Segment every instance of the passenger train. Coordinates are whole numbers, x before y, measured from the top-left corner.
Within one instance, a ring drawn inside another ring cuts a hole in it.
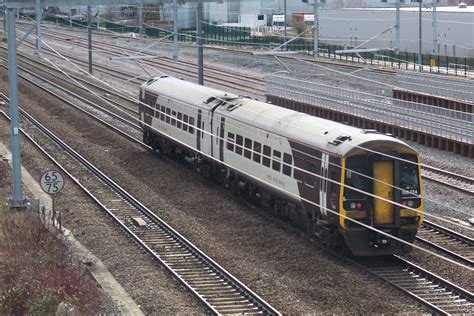
[[[140,114],[144,142],[164,154],[176,156],[194,164],[195,168],[206,177],[211,177],[234,193],[247,198],[307,229],[310,234],[319,238],[326,244],[348,250],[355,256],[385,255],[404,252],[407,248],[402,243],[358,224],[362,223],[412,243],[423,218],[422,213],[423,205],[418,153],[407,144],[393,137],[370,130],[360,129],[286,109],[250,98],[229,93],[166,76],[150,79],[140,87]]]

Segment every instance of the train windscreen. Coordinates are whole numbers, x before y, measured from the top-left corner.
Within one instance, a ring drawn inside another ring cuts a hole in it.
[[[344,195],[344,199],[348,201],[353,200],[365,200],[366,194],[347,187],[348,186],[367,192],[368,186],[367,169],[367,161],[365,156],[359,155],[361,156],[354,156],[347,158],[345,168],[345,180]]]
[[[401,196],[402,199],[412,199],[416,198],[420,193],[419,172],[417,163],[418,163],[416,155],[410,154],[402,154],[400,158],[406,161],[400,161],[400,188],[402,189]],[[417,205],[413,205],[415,208],[419,203],[413,203]]]

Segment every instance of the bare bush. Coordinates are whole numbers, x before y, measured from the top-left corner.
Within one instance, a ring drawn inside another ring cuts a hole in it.
[[[99,292],[95,281],[86,270],[74,264],[71,254],[65,245],[43,226],[39,218],[30,213],[9,211],[0,211],[0,261],[1,269],[0,276],[3,280],[0,297],[0,314],[13,314],[17,315],[30,314],[54,314],[59,302],[66,302],[75,306],[84,314],[92,314],[97,310],[99,303]]]

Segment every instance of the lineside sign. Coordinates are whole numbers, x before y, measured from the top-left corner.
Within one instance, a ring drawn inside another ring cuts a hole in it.
[[[40,179],[40,184],[43,191],[47,193],[52,195],[57,194],[61,192],[64,186],[65,181],[64,178],[60,172],[56,170],[49,170],[44,173]]]

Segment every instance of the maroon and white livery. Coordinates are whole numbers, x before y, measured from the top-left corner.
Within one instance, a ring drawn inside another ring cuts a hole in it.
[[[273,210],[276,214],[304,227],[327,244],[346,247],[355,255],[371,255],[392,254],[403,250],[402,244],[350,221],[346,217],[356,220],[412,242],[422,221],[421,181],[418,163],[418,154],[410,147],[398,139],[369,130],[363,130],[279,107],[274,105],[169,77],[164,76],[150,80],[140,87],[140,118],[142,122],[144,142],[165,154],[178,156],[194,164],[196,169],[206,177],[212,178],[235,193]],[[389,202],[393,201],[412,209],[405,209]]]

